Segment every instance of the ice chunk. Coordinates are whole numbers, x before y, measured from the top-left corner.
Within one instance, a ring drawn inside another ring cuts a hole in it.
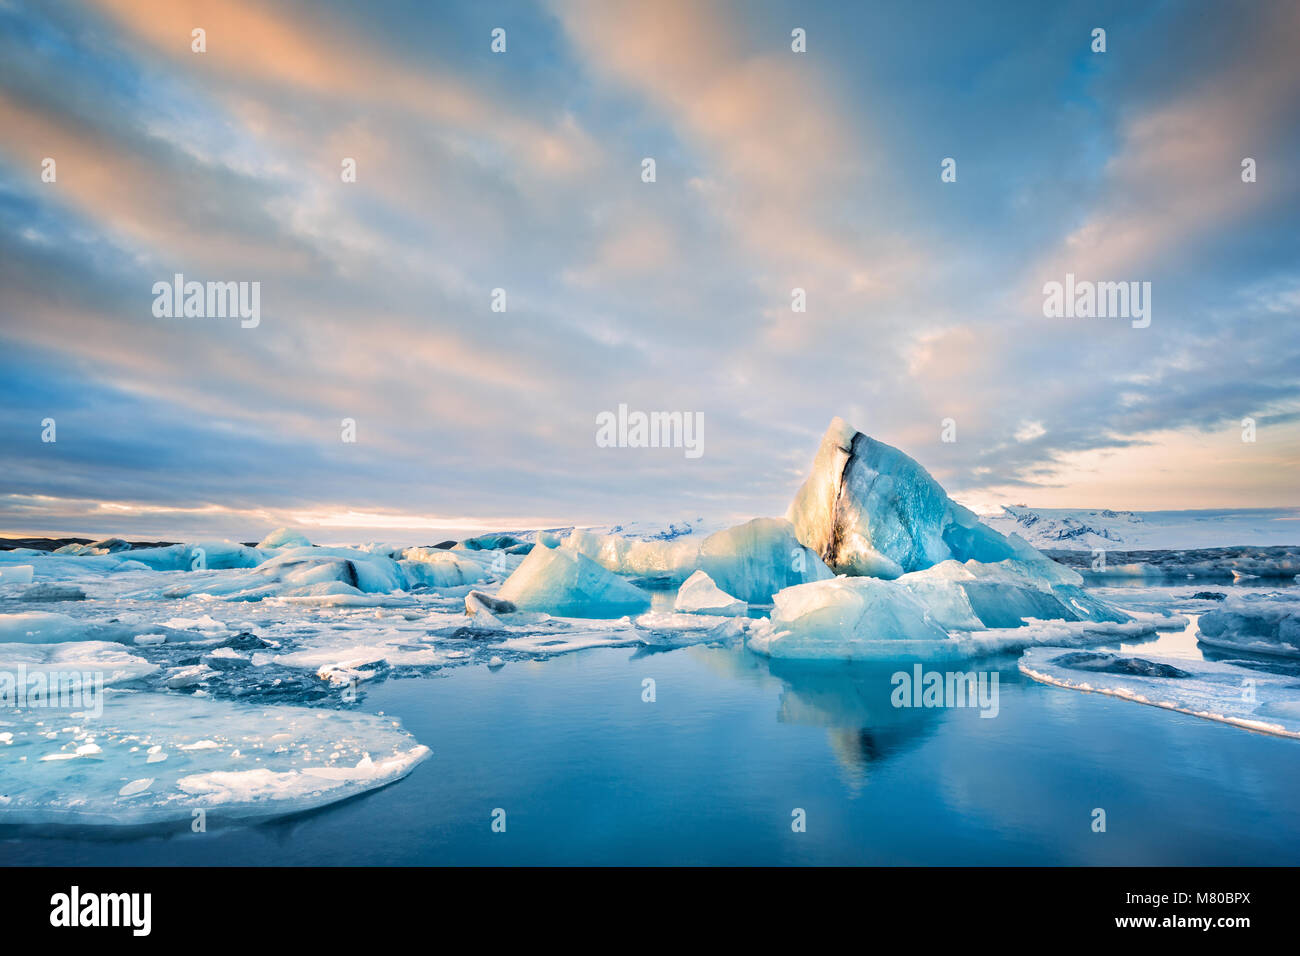
[[[294,547],[309,547],[313,544],[302,533],[282,527],[271,532],[256,545],[260,549],[280,549]]]
[[[210,540],[186,544],[179,544],[162,547],[134,549],[119,555],[111,555],[109,559],[120,565],[129,560],[156,570],[175,570],[194,571],[249,568],[256,567],[265,557],[259,550],[226,540]]]
[[[715,615],[692,613],[677,613],[651,612],[635,618],[634,626],[644,633],[643,642],[655,646],[685,646],[691,644],[729,640],[741,637],[751,623],[745,618],[720,618]]]
[[[1010,627],[987,626],[1007,612],[1003,601],[991,602],[994,609],[986,621],[965,597],[967,584],[979,582],[973,568],[1003,575],[1007,571],[998,565],[946,563],[928,572],[917,572],[893,581],[867,577],[839,577],[789,588],[777,594],[771,619],[757,624],[748,644],[754,651],[778,658],[863,660],[905,658],[952,660],[1018,649],[1038,643],[1087,644],[1154,634],[1158,623],[1166,627],[1185,627],[1186,618],[1123,614],[1123,620],[1091,620],[1075,615],[1063,620],[1014,619]],[[1023,598],[1022,592],[1052,597],[1051,593],[1003,581],[999,586]]]
[[[398,780],[430,754],[391,719],[362,713],[284,706],[258,706],[183,695],[120,691],[110,688],[104,694],[102,715],[96,718],[68,712],[52,723],[49,709],[19,710],[5,716],[14,739],[5,748],[4,801],[0,801],[0,823],[115,825],[191,821],[195,809],[208,810],[209,821],[288,814],[322,806]],[[83,750],[90,743],[99,749],[92,754]]]
[[[34,576],[34,565],[11,565],[6,567],[0,567],[0,585],[11,584],[31,584]]]
[[[892,653],[905,655],[913,644],[947,641],[948,633],[927,618],[925,607],[906,588],[872,577],[842,577],[790,587],[777,593],[770,623],[749,639],[753,650],[777,658],[833,658],[849,660],[880,657]]]
[[[539,546],[528,555],[498,591],[497,599],[511,602],[522,610],[541,611],[571,617],[617,617],[646,610],[650,603],[648,594],[574,550]]]
[[[486,612],[490,615],[501,614],[510,614],[519,610],[511,601],[503,600],[478,590],[471,590],[465,597],[466,614],[473,615]]]
[[[122,645],[110,642],[89,640],[80,642],[47,644],[0,643],[0,704],[13,705],[21,675],[25,675],[26,690],[25,698],[30,701],[37,685],[49,686],[52,679],[67,681],[76,678],[85,686],[104,686],[132,681],[151,676],[160,670],[158,666],[128,652]]]
[[[404,589],[409,583],[398,563],[387,556],[349,548],[306,547],[285,549],[242,575],[201,575],[164,591],[166,597],[185,597],[197,594],[205,594],[232,600],[261,600],[267,597],[297,597],[318,598],[331,595],[381,594]]]
[[[778,589],[833,576],[816,554],[800,544],[789,521],[773,518],[756,518],[746,523],[717,531],[702,540],[691,537],[668,540],[638,540],[614,534],[600,536],[577,530],[565,540],[561,549],[580,553],[613,572],[664,584],[679,584],[697,570],[704,570],[722,590],[752,604],[768,604]]]
[[[946,630],[978,630],[985,627],[985,623],[976,613],[962,581],[944,573],[936,573],[934,568],[906,574],[897,579],[897,583],[919,600],[931,620]],[[946,562],[935,567],[945,568]]]
[[[477,584],[487,579],[488,573],[483,564],[461,552],[427,548],[408,548],[401,552],[398,563],[410,585],[424,585],[437,588]]]
[[[85,593],[80,587],[43,582],[38,584],[34,584],[21,594],[21,601],[39,602],[83,601],[86,597]]]
[[[790,523],[782,519],[757,518],[743,524],[715,532],[704,539],[700,552],[699,566],[723,591],[751,604],[768,604],[778,591],[791,586],[832,578],[833,574],[815,553],[800,544]]]
[[[128,542],[120,538],[109,538],[87,544],[71,543],[56,549],[51,553],[62,555],[99,555],[115,553],[130,550],[131,546]]]
[[[1105,654],[1078,655],[1060,647],[1040,647],[1028,649],[1019,662],[1020,671],[1035,680],[1070,689],[1096,692],[1258,731],[1292,737],[1300,737],[1300,686],[1293,675],[1280,675],[1232,664],[1146,656],[1134,657]]]
[[[0,646],[9,642],[35,644],[45,644],[86,640],[126,642],[134,637],[131,628],[121,625],[92,623],[59,613],[30,611],[10,614],[0,614]]]
[[[833,420],[816,454],[810,474],[792,502],[788,514],[799,540],[818,554],[835,572],[891,578],[950,559],[995,562],[1010,558],[1027,558],[1037,554],[1018,537],[1007,538],[980,522],[972,512],[950,500],[940,485],[914,460],[893,447],[862,434],[838,418]]]
[[[1078,585],[1079,577],[1075,572],[1044,559],[1033,559],[1025,561],[1010,560],[994,563],[945,561],[921,572],[913,572],[898,579],[920,596],[924,596],[921,589],[938,587],[942,581],[962,588],[974,613],[984,626],[999,628],[1019,626],[1026,619],[1090,620],[1119,622],[1129,620],[1129,615],[1090,595]],[[931,594],[935,601],[945,600],[937,590]],[[958,622],[946,627],[966,627]]]
[[[615,573],[644,578],[667,584],[674,584],[684,580],[698,567],[701,542],[697,539],[687,538],[675,540],[641,540],[616,534],[600,535],[576,529],[563,541],[561,548],[579,553]]]
[[[748,606],[746,602],[737,599],[719,589],[712,579],[703,571],[696,571],[681,585],[674,602],[674,609],[680,612],[732,616],[745,614]]]
[[[1219,608],[1200,616],[1198,640],[1207,645],[1239,651],[1289,657],[1300,657],[1300,595],[1283,594],[1230,596]]]

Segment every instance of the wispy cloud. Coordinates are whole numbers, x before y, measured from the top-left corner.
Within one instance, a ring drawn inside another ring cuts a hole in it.
[[[4,451],[0,525],[113,531],[175,524],[250,537],[264,520],[373,521],[372,528],[609,521],[638,516],[779,514],[834,413],[911,452],[965,498],[1135,507],[1292,504],[1300,453],[1299,186],[1285,171],[1300,142],[1300,74],[1292,63],[1299,18],[1293,5],[1200,3],[1141,12],[1117,2],[1082,13],[1024,2],[968,10],[960,4],[517,3],[495,10],[455,3],[416,13],[404,3],[17,1],[0,6],[0,437]],[[1148,330],[1121,321],[1044,319],[1039,289],[1068,271],[1083,277],[1152,281],[1155,314]],[[705,413],[705,456],[595,447],[594,416],[619,404]],[[180,271],[189,279],[261,281],[264,319],[256,330],[216,319],[155,319],[150,287]],[[1090,54],[1089,30],[1106,24],[1111,51]],[[508,53],[488,51],[490,28],[508,30]],[[939,160],[957,158],[958,182],[940,183]],[[1242,157],[1257,159],[1259,182],[1240,182]],[[58,444],[39,441],[44,417],[58,420]],[[1244,416],[1259,422],[1257,443],[1239,441]],[[789,50],[793,27],[807,29],[808,53]],[[193,28],[207,30],[207,53],[190,52]],[[57,183],[40,181],[43,158],[57,159]],[[640,181],[642,158],[656,158],[657,182]],[[357,183],[340,181],[343,158],[357,160]],[[806,289],[807,312],[790,311],[792,288]],[[342,419],[357,421],[358,442],[340,441]],[[957,421],[957,442],[939,440],[944,418]],[[494,288],[507,290],[508,311],[490,310]]]

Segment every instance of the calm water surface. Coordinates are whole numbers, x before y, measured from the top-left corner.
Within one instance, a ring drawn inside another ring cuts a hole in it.
[[[983,719],[977,709],[898,709],[890,705],[892,666],[797,666],[766,661],[741,648],[696,647],[667,652],[621,649],[590,651],[493,670],[477,667],[368,685],[362,707],[394,715],[435,754],[402,782],[332,807],[280,821],[191,833],[65,831],[55,838],[0,830],[0,862],[54,864],[1271,864],[1300,864],[1300,818],[1292,804],[1300,783],[1300,744],[1121,700],[1041,685],[1019,675],[1013,655],[978,664],[999,674],[999,714]],[[1163,650],[1188,650],[1189,635],[1163,637]],[[1107,832],[1092,832],[1092,810],[1106,809]],[[491,832],[493,809],[506,810],[506,833]],[[807,831],[791,832],[793,809],[806,812]],[[656,681],[656,701],[642,702],[643,679]]]

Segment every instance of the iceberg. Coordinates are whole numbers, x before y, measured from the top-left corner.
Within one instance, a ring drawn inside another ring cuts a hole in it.
[[[9,584],[32,584],[35,568],[30,563],[0,567],[0,585]]]
[[[577,552],[616,574],[642,579],[655,586],[678,586],[696,571],[702,570],[724,591],[750,604],[769,604],[775,593],[785,587],[834,576],[817,555],[800,543],[790,522],[775,518],[757,518],[740,525],[720,530],[701,539],[686,537],[669,540],[639,540],[615,534],[598,535],[576,530],[565,539],[561,549]]]
[[[48,644],[0,643],[0,704],[13,704],[19,675],[25,674],[27,686],[25,700],[34,700],[33,691],[38,682],[44,681],[44,686],[48,686],[51,677],[66,678],[71,675],[79,675],[105,686],[129,682],[152,676],[160,670],[158,666],[128,652],[121,644],[94,640]]]
[[[478,560],[467,556],[462,552],[429,548],[407,548],[398,555],[398,564],[410,585],[422,585],[435,588],[453,587],[476,584],[484,581],[489,577],[488,566]]]
[[[875,659],[893,654],[905,656],[916,646],[948,641],[948,633],[928,618],[925,606],[906,589],[877,578],[840,576],[831,580],[795,586],[777,593],[770,621],[750,638],[749,646],[757,652],[776,658],[813,659],[827,657],[849,660]]]
[[[6,767],[0,823],[104,825],[191,823],[196,810],[206,811],[209,822],[275,816],[317,808],[396,781],[429,756],[429,750],[412,739],[395,720],[368,714],[279,705],[259,706],[177,694],[139,692],[107,688],[100,716],[37,707],[10,712],[0,753]]]
[[[650,602],[648,594],[575,550],[538,546],[533,549],[500,588],[496,596],[498,600],[511,602],[519,609],[575,617],[616,617],[648,610]]]
[[[954,585],[962,591],[971,610],[983,626],[997,628],[1018,627],[1027,619],[1086,620],[1120,622],[1129,620],[1131,616],[1086,593],[1076,572],[1039,557],[1028,561],[1007,560],[991,564],[974,561],[961,562],[949,560],[919,572],[912,572],[896,580],[919,596],[929,596],[937,602],[936,610],[952,599],[948,592],[941,593],[937,590],[941,584]],[[960,617],[965,607],[948,608]],[[963,628],[963,624],[955,623],[944,626]]]
[[[24,601],[35,602],[50,602],[83,601],[86,597],[85,592],[79,587],[46,582],[31,585],[19,598]]]
[[[796,494],[787,514],[801,543],[813,550],[837,573],[892,578],[951,559],[992,563],[1014,558],[1042,558],[1019,537],[1007,537],[980,522],[973,512],[955,503],[921,465],[895,448],[863,434],[837,417],[832,421],[815,456],[811,472]]]
[[[237,601],[256,601],[271,597],[320,603],[370,605],[387,603],[369,596],[389,594],[417,587],[454,587],[481,582],[489,575],[483,563],[464,552],[456,553],[434,549],[412,548],[397,552],[398,560],[386,553],[352,548],[307,546],[286,548],[242,575],[203,575],[163,591],[165,597],[178,598],[201,594]]]
[[[1016,619],[1014,626],[989,625],[976,614],[961,585],[938,578],[917,582],[908,575],[896,580],[844,576],[789,588],[777,594],[771,619],[756,622],[748,642],[751,649],[768,657],[795,660],[959,660],[1012,651],[1039,644],[1079,646],[1154,636],[1158,630],[1181,629],[1189,623],[1185,617],[1153,614],[1125,615],[1123,620],[1092,620],[1075,617],[1060,620]],[[989,621],[1001,619],[1000,609]]]
[[[60,555],[99,555],[116,553],[132,549],[131,544],[120,538],[110,538],[87,544],[71,543],[55,549],[52,553]]]
[[[1270,595],[1234,595],[1226,599],[1220,607],[1200,616],[1198,639],[1202,644],[1234,651],[1286,657],[1300,657],[1300,599],[1274,594]]]
[[[690,538],[670,540],[643,540],[616,534],[599,535],[584,530],[574,530],[563,541],[560,547],[565,550],[574,551],[615,573],[644,579],[657,584],[673,585],[681,582],[698,568],[701,542]]]
[[[833,578],[832,572],[815,553],[801,544],[788,520],[773,518],[757,518],[743,524],[715,532],[704,539],[700,547],[699,566],[723,591],[751,604],[769,604],[776,593],[787,587]]]
[[[257,549],[280,549],[294,547],[309,547],[313,544],[302,533],[282,527],[271,532],[258,543]]]
[[[120,643],[128,642],[135,636],[131,628],[116,624],[96,624],[55,612],[30,611],[26,612],[0,614],[0,648],[8,643],[31,644],[49,644],[84,641],[106,641]]]
[[[745,614],[748,606],[746,602],[735,598],[720,589],[704,571],[696,571],[681,585],[674,602],[674,610],[679,612],[714,615],[733,616]]]
[[[1019,663],[1019,670],[1031,679],[1063,688],[1094,692],[1221,722],[1251,730],[1291,737],[1300,737],[1300,689],[1293,675],[1280,675],[1232,664],[1174,658],[1123,656],[1111,653],[1077,653],[1061,647],[1037,647],[1026,650]]]

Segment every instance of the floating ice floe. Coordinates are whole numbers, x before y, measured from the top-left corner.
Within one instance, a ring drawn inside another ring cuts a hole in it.
[[[616,535],[599,536],[577,531],[565,539],[561,549],[575,551],[618,574],[641,578],[660,586],[679,584],[697,570],[703,570],[723,591],[751,604],[769,604],[777,591],[793,585],[833,577],[819,557],[800,543],[790,522],[775,518],[757,518],[736,526],[722,529],[701,539],[690,537],[667,540],[635,540]]]
[[[0,643],[0,704],[14,705],[17,694],[22,693],[24,700],[33,701],[33,689],[38,685],[48,688],[51,681],[67,681],[77,678],[104,686],[129,682],[152,676],[160,670],[159,666],[130,653],[119,643],[92,640],[45,644]],[[19,688],[19,675],[25,675],[25,688]]]
[[[1300,738],[1300,683],[1294,675],[1280,675],[1232,664],[1169,658],[1072,651],[1063,647],[1037,647],[1026,650],[1019,663],[1020,671],[1034,680],[1060,687],[1099,693],[1271,734]]]
[[[0,646],[6,643],[43,644],[82,641],[106,641],[123,642],[130,641],[133,636],[131,628],[118,624],[103,624],[91,622],[60,613],[39,611],[29,611],[16,613],[0,613]]]
[[[1073,596],[1074,585],[1052,585],[1052,577],[1036,578],[1032,570],[1012,561],[989,565],[948,561],[922,572],[912,572],[893,580],[842,576],[779,591],[770,619],[756,623],[748,645],[757,652],[779,658],[835,658],[863,660],[909,657],[951,659],[1008,651],[1047,641],[1075,644],[1100,643],[1120,637],[1130,638],[1186,626],[1186,617],[1120,613],[1084,595],[1085,601]]]
[[[131,570],[180,571],[253,568],[267,557],[262,551],[229,541],[204,541],[155,547],[106,550],[92,546],[71,546],[75,550],[60,549],[52,553],[26,551],[20,552],[0,552],[0,583],[4,583],[17,566],[29,566],[27,584],[34,578],[42,580],[75,578],[90,575],[100,576]]]
[[[0,566],[0,585],[15,584],[31,584],[34,576],[34,566],[29,564],[12,564],[8,566]]]
[[[1293,546],[1235,546],[1188,550],[1105,550],[1105,561],[1097,561],[1092,552],[1053,551],[1051,555],[1059,561],[1075,565],[1086,580],[1095,584],[1110,580],[1163,582],[1180,580],[1251,581],[1258,579],[1294,579],[1300,572],[1300,548]]]
[[[674,601],[674,610],[681,612],[714,615],[732,616],[745,614],[748,607],[747,603],[732,596],[721,590],[705,572],[701,570],[693,573],[681,586]]]
[[[320,807],[403,778],[430,753],[391,719],[367,714],[285,706],[256,706],[174,694],[146,693],[111,689],[104,692],[102,714],[94,716],[35,708],[7,713],[6,740],[0,755],[6,769],[0,784],[0,823],[112,825],[191,821],[195,810],[207,811],[210,821],[283,815]]]
[[[402,602],[391,594],[418,586],[453,586],[480,582],[488,576],[483,562],[460,553],[414,548],[399,552],[400,558],[361,549],[305,546],[288,547],[244,574],[234,576],[217,574],[197,575],[162,592],[169,599],[201,594],[239,601],[258,601],[269,597],[326,605],[387,606]]]
[[[83,555],[96,555],[111,554],[131,549],[130,543],[120,538],[110,538],[86,544],[71,543],[55,549],[54,554]]]
[[[1219,608],[1203,614],[1199,620],[1198,640],[1207,645],[1237,651],[1288,657],[1300,657],[1300,595],[1283,592],[1270,595],[1233,595],[1224,600]]]
[[[271,532],[258,543],[257,548],[265,550],[304,547],[309,547],[313,545],[302,533],[282,527]]]
[[[798,660],[845,660],[864,661],[897,660],[953,661],[1014,651],[1038,644],[1085,646],[1153,636],[1160,630],[1185,628],[1187,618],[1146,615],[1125,622],[1051,621],[1028,619],[1019,627],[945,631],[926,616],[926,608],[905,590],[889,589],[889,583],[875,578],[835,578],[847,586],[842,593],[810,595],[789,603],[783,612],[781,595],[771,620],[754,622],[747,644],[755,652],[774,658]]]
[[[545,612],[562,616],[612,618],[647,610],[650,604],[649,595],[575,550],[538,546],[532,551],[499,589],[496,598],[510,602],[521,610]]]
[[[26,589],[20,596],[21,601],[40,602],[84,601],[87,595],[80,587],[49,582],[41,582]]]

